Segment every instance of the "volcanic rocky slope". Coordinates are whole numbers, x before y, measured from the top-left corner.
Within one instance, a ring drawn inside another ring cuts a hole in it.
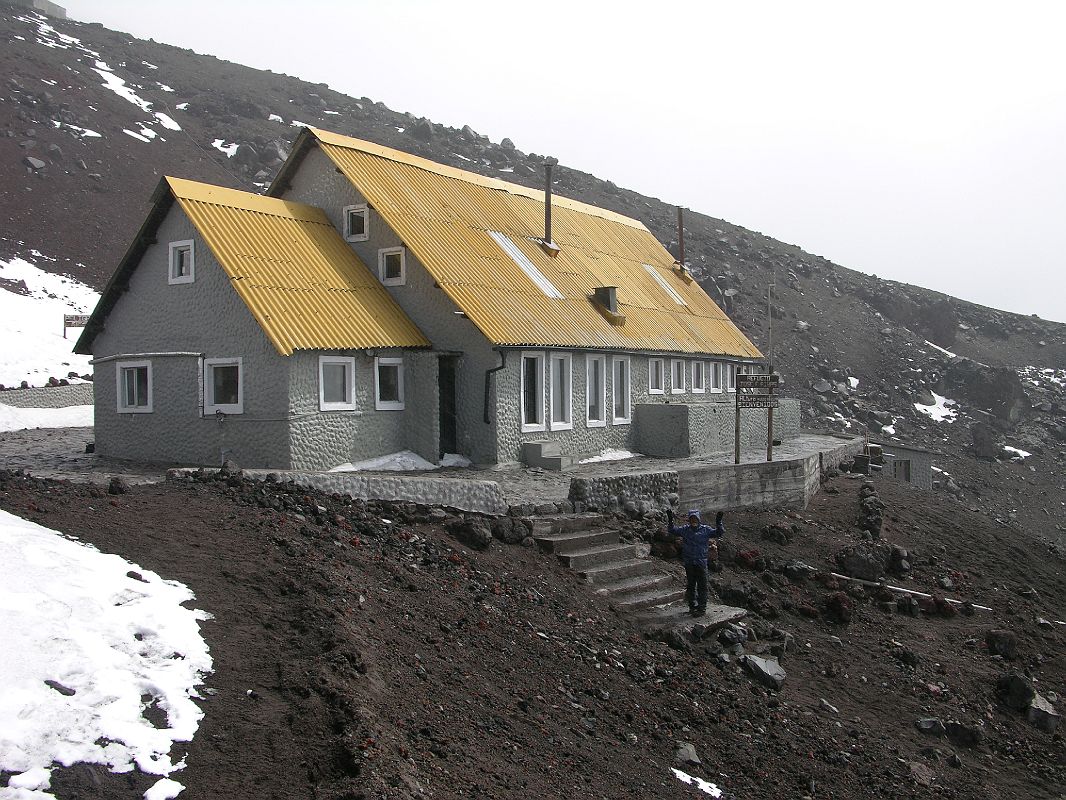
[[[101,288],[143,220],[149,196],[161,175],[170,174],[255,191],[266,186],[282,162],[301,122],[368,139],[462,168],[540,187],[542,155],[521,151],[509,138],[496,144],[467,126],[457,129],[291,77],[250,68],[88,24],[57,21],[0,2],[0,219],[0,258],[37,252],[40,267],[70,274]],[[1066,527],[1060,464],[1066,455],[1066,340],[1066,325],[983,307],[931,291],[854,271],[737,225],[691,211],[686,214],[686,257],[702,284],[756,343],[767,346],[767,287],[773,281],[774,365],[784,376],[786,393],[802,399],[808,425],[917,444],[939,451],[937,487],[954,500],[1002,522],[1051,538]],[[557,192],[639,218],[677,254],[676,208],[563,164],[556,170]]]

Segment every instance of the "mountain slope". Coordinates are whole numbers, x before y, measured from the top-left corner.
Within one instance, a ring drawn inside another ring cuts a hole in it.
[[[66,273],[99,288],[117,263],[146,213],[149,196],[161,175],[168,174],[250,190],[265,187],[282,162],[302,122],[379,142],[459,167],[540,187],[542,156],[521,151],[508,140],[495,144],[468,127],[453,129],[288,76],[256,70],[89,24],[55,21],[0,2],[0,180],[9,189],[0,195],[0,260],[20,255],[45,270]],[[916,287],[862,274],[723,220],[688,211],[685,232],[686,258],[705,287],[753,340],[768,352],[767,286],[773,281],[774,363],[786,378],[786,392],[802,399],[809,424],[903,440],[939,449],[955,481],[939,483],[976,509],[1050,533],[1066,527],[1058,462],[1066,435],[1066,402],[1059,372],[1043,373],[1066,365],[1066,325],[998,311]],[[677,252],[676,209],[662,202],[564,165],[555,171],[558,192],[641,219],[672,251]],[[997,487],[981,490],[980,462],[974,462],[971,427],[977,423],[989,448],[982,453],[1035,485],[1036,503]],[[933,419],[938,396],[954,402],[947,419]],[[1003,443],[1034,454],[1011,465]]]

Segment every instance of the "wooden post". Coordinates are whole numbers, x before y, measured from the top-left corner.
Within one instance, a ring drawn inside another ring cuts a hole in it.
[[[741,461],[741,418],[740,399],[741,393],[738,385],[735,389],[736,410],[735,417],[735,464],[739,465]]]
[[[774,437],[773,418],[773,407],[771,399],[769,407],[767,409],[767,462],[773,462],[773,441]],[[768,396],[772,399],[774,389],[773,384],[769,384],[768,392]]]

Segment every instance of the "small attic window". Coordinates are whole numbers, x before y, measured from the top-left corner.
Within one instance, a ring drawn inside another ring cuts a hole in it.
[[[193,240],[171,241],[169,249],[168,283],[176,284],[193,283],[195,272],[194,245]]]
[[[656,267],[644,263],[643,267],[656,282],[677,304],[687,306],[685,299],[669,284]]]
[[[494,231],[487,231],[488,235],[503,249],[515,264],[519,266],[530,279],[547,297],[555,299],[563,299],[563,296],[554,286],[537,268],[507,235]]]
[[[406,284],[405,247],[384,248],[379,250],[379,278],[384,286],[398,286]]]
[[[344,207],[343,215],[345,240],[350,242],[367,241],[369,237],[369,222],[368,207],[366,203]]]

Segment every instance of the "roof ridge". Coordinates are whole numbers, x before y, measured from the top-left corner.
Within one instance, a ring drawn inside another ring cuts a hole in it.
[[[444,164],[383,145],[310,126],[305,127],[319,142],[356,150],[428,171],[441,176],[531,199],[540,203],[544,203],[544,191]],[[629,227],[646,230],[644,222],[617,212],[553,193],[552,205],[623,224]]]
[[[329,220],[322,209],[306,204],[259,194],[171,176],[163,176],[175,198],[197,202],[202,202],[286,218],[329,225]]]

